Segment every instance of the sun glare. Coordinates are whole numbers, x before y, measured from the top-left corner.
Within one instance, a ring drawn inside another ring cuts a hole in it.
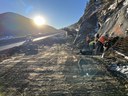
[[[46,21],[45,20],[42,16],[37,16],[34,18],[34,22],[37,26],[41,26],[44,25]]]

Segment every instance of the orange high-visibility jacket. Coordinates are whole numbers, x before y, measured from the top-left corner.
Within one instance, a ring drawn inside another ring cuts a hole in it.
[[[107,39],[105,36],[101,36],[99,39],[99,40],[103,45]]]

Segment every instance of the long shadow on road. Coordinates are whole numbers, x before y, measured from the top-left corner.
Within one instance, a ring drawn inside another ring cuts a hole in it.
[[[55,45],[47,50],[39,52],[37,55],[29,56],[14,57],[16,58],[5,62],[1,62],[0,65],[2,68],[0,71],[0,83],[2,83],[1,93],[2,92],[3,92],[5,96],[45,96],[43,95],[50,96],[125,96],[122,92],[119,87],[120,86],[118,82],[112,77],[108,75],[101,64],[90,56],[86,56],[76,55],[72,53],[69,47],[65,45]]]

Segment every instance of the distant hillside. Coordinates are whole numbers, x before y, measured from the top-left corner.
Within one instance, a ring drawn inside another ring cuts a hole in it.
[[[6,13],[0,14],[0,37],[3,36],[1,37],[6,36],[11,36],[9,35],[13,36],[17,36],[15,37],[20,36],[25,36],[31,34],[37,34],[41,32],[41,33],[45,34],[54,32],[58,32],[58,30],[50,26],[46,25],[44,25],[40,28],[39,28],[32,22],[34,21],[30,19],[15,13],[8,12]]]

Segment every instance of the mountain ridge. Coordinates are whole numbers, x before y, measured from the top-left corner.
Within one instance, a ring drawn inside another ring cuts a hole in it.
[[[37,34],[41,33],[45,34],[54,32],[58,32],[60,30],[53,28],[55,27],[53,27],[49,25],[44,25],[41,27],[40,28],[34,24],[33,20],[19,14],[11,12],[8,12],[0,14],[0,36],[6,36],[10,35],[15,36],[24,36],[33,34]]]

